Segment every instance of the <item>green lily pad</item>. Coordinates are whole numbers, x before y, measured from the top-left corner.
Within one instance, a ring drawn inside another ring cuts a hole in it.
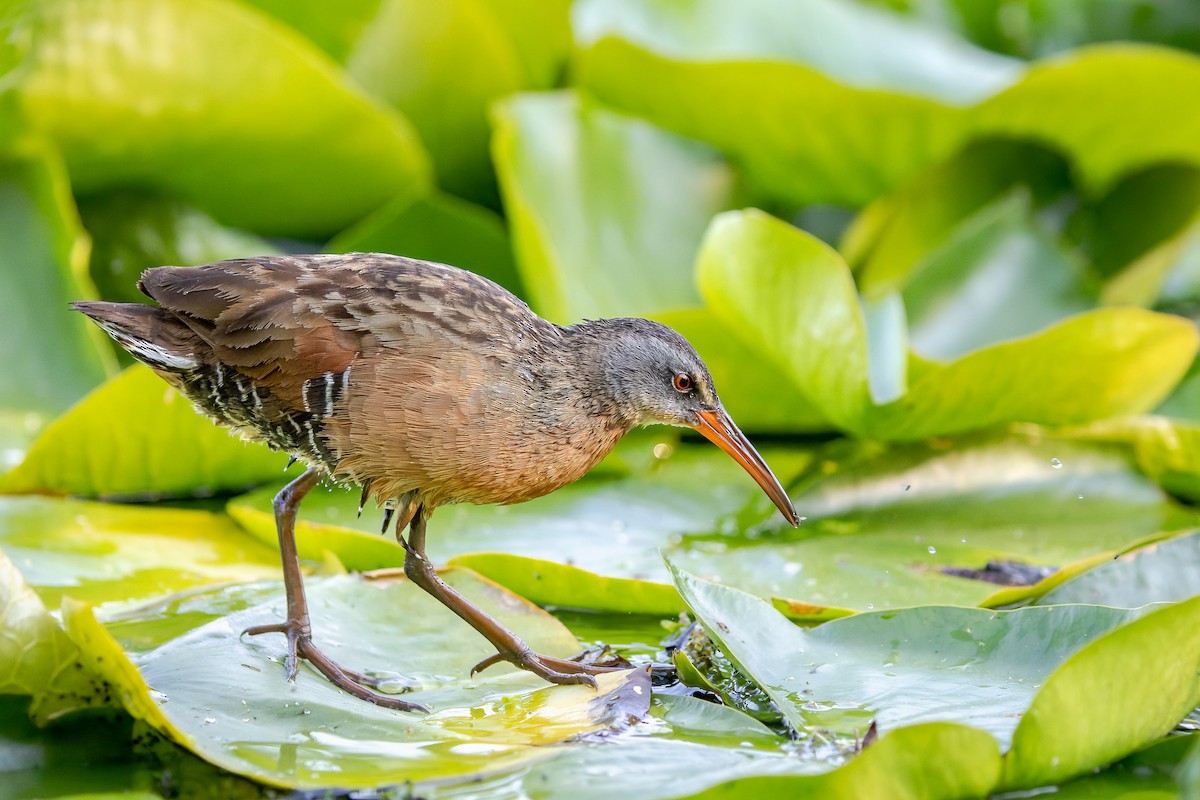
[[[103,299],[128,302],[147,302],[147,297],[138,290],[136,284],[145,269],[161,265],[198,265],[228,258],[276,254],[280,251],[261,237],[219,224],[207,214],[177,199],[152,193],[117,190],[80,199],[80,215],[92,241],[90,271]]]
[[[744,798],[781,797],[828,800],[879,797],[931,800],[984,796],[994,784],[1001,765],[995,742],[987,734],[964,726],[938,723],[899,729],[886,735],[844,765],[798,757],[794,754],[755,750],[751,747],[719,748],[661,737],[640,736],[621,743],[620,747],[575,748],[531,767],[521,777],[521,784],[533,797],[544,798],[568,795],[581,800],[601,800],[616,794],[651,800],[688,797],[705,798]],[[937,753],[937,759],[914,759],[913,753]],[[604,780],[580,781],[580,775],[599,776]]]
[[[546,496],[514,506],[455,505],[438,508],[430,522],[427,551],[436,564],[470,553],[468,563],[519,592],[528,591],[542,600],[567,607],[582,607],[584,597],[599,603],[596,609],[630,611],[628,601],[607,591],[613,585],[624,586],[652,605],[655,613],[679,610],[658,551],[678,544],[686,533],[724,528],[734,533],[741,523],[736,517],[760,490],[736,463],[709,445],[669,445],[657,440],[664,458],[649,457],[653,465],[622,478],[591,477]],[[373,509],[361,518],[357,516],[358,492],[318,486],[304,500],[296,527],[300,557],[316,560],[328,549],[352,570],[402,565],[405,552],[392,538],[379,536],[379,512]],[[271,504],[276,488],[267,488],[230,501],[228,512],[256,537],[274,543],[276,532]],[[810,456],[807,450],[764,450],[767,459],[785,477]],[[548,573],[546,583],[534,577],[547,561],[578,568]],[[656,439],[637,441],[636,447],[653,453]],[[630,583],[609,583],[612,578],[633,579]],[[564,581],[568,576],[579,583],[573,588]],[[657,585],[636,585],[645,580]]]
[[[1200,700],[1200,640],[1172,649],[1169,637],[1184,637],[1200,616],[1200,599],[1134,610],[1079,605],[1024,608],[1009,612],[947,607],[926,607],[858,615],[803,631],[756,597],[676,571],[677,587],[715,640],[740,669],[763,688],[797,729],[862,730],[872,720],[885,732],[918,722],[949,721],[988,731],[1007,752],[1003,786],[1025,788],[1060,781],[1123,757],[1165,734]],[[1164,677],[1161,683],[1141,680],[1150,668]],[[1114,692],[1111,687],[1131,685],[1129,691]]]
[[[1055,792],[1056,800],[1093,800],[1097,798],[1124,798],[1128,800],[1177,800],[1181,797],[1180,784],[1173,776],[1186,755],[1187,747],[1198,737],[1191,736],[1170,736],[1124,759],[1105,770],[1070,781],[1057,787]]]
[[[365,27],[377,13],[384,0],[344,0],[338,3],[328,3],[321,0],[245,0],[246,4],[255,7],[288,24],[339,62],[343,62]]]
[[[83,667],[79,650],[48,611],[42,600],[27,582],[4,551],[0,549],[0,619],[4,619],[4,634],[0,639],[0,695],[25,695],[32,698],[28,713],[38,724],[44,724],[67,712],[91,705],[102,705],[106,699],[102,683]]]
[[[99,388],[45,429],[20,465],[0,479],[0,493],[47,492],[93,497],[156,499],[167,497],[207,497],[219,492],[242,489],[270,480],[283,480],[287,456],[270,450],[264,444],[243,442],[196,412],[188,401],[146,367],[137,364]]]
[[[95,293],[86,274],[86,242],[72,201],[65,171],[56,158],[31,146],[0,156],[0,236],[6,244],[0,254],[0,361],[5,365],[6,379],[0,383],[0,472],[13,465],[45,423],[115,371],[115,360],[100,331],[67,310],[67,302]]]
[[[1003,786],[1007,788],[1027,788],[1059,782],[1121,758],[1163,736],[1200,703],[1200,639],[1193,634],[1200,619],[1200,597],[1154,610],[1082,648],[1051,674],[1018,724],[1005,760]],[[1102,607],[1076,606],[1050,606],[1047,611]],[[1032,608],[1007,613],[1014,614],[1029,612]],[[1156,675],[1153,681],[1144,680],[1147,674]]]
[[[1153,416],[1109,420],[1063,431],[1063,435],[1086,441],[1121,442],[1131,444],[1140,468],[1174,494],[1193,500],[1200,499],[1200,422]]]
[[[1101,299],[1108,305],[1135,305],[1150,307],[1158,303],[1167,305],[1188,302],[1200,295],[1200,221],[1191,224],[1145,253],[1128,265],[1105,286]]]
[[[29,4],[6,20],[5,30],[18,65],[5,80],[31,129],[50,138],[62,151],[76,191],[87,193],[118,186],[143,185],[182,197],[223,222],[265,234],[311,236],[336,232],[397,194],[421,194],[428,183],[428,164],[414,132],[403,118],[377,105],[343,76],[331,60],[293,30],[238,3],[221,0],[165,0],[148,9],[136,0],[58,0]]]
[[[1022,188],[1039,208],[1069,187],[1068,167],[1062,157],[1046,148],[1023,142],[987,140],[971,143],[948,159],[924,171],[898,190],[875,200],[855,218],[843,236],[839,248],[857,275],[864,295],[873,298],[903,288],[909,275],[932,253],[978,228],[966,223],[1002,197]]]
[[[620,38],[687,61],[756,60],[807,65],[844,84],[960,103],[988,95],[1017,77],[1023,68],[1020,63],[947,36],[933,28],[882,10],[833,0],[814,0],[799,8],[781,0],[758,0],[735,6],[703,0],[686,4],[686,12],[669,0],[585,0],[576,4],[572,15],[578,38],[584,46],[606,37]]]
[[[531,674],[497,667],[477,678],[468,677],[471,664],[489,653],[489,645],[450,611],[403,578],[345,576],[307,581],[315,639],[334,659],[355,667],[414,681],[417,689],[404,696],[431,708],[431,715],[385,709],[350,697],[305,666],[293,685],[284,680],[282,636],[239,637],[238,630],[275,619],[283,613],[282,591],[264,605],[255,587],[229,587],[216,599],[220,607],[238,609],[145,651],[122,648],[126,640],[144,648],[157,623],[153,616],[101,625],[86,606],[70,603],[64,611],[68,632],[88,655],[94,667],[119,688],[124,706],[135,716],[212,763],[270,785],[290,788],[361,787],[492,771],[546,756],[553,746],[580,735],[627,724],[647,713],[650,685],[645,671],[630,670],[598,677],[599,691],[585,686],[550,687]],[[536,649],[562,656],[572,654],[576,641],[552,617],[465,570],[445,574],[451,584],[521,635]],[[203,607],[208,601],[203,595],[188,598],[188,605]]]
[[[605,103],[683,135],[712,144],[743,169],[754,188],[797,205],[821,203],[857,208],[902,185],[921,170],[951,155],[964,142],[964,111],[925,97],[847,86],[810,67],[768,59],[727,57],[717,62],[679,60],[612,37],[599,40],[580,55],[579,83]]]
[[[792,495],[797,510],[808,518],[796,532],[770,522],[753,538],[695,537],[669,551],[677,566],[764,597],[775,597],[786,614],[799,619],[818,620],[858,611],[937,603],[971,605],[1020,602],[1045,591],[1045,587],[1017,587],[1000,591],[998,584],[968,576],[994,563],[1048,571],[1085,559],[1109,556],[1150,535],[1196,526],[1196,513],[1170,502],[1134,465],[1124,449],[1044,438],[1010,435],[913,445],[834,447],[817,459]]]
[[[830,421],[854,433],[888,439],[918,439],[1018,421],[1046,424],[1073,424],[1146,411],[1162,401],[1190,366],[1200,340],[1194,325],[1177,317],[1130,308],[1098,310],[1081,314],[1029,336],[984,347],[944,365],[927,364],[909,380],[906,394],[881,406],[871,401],[866,322],[848,270],[837,254],[808,235],[758,211],[724,213],[713,223],[699,258],[700,284],[711,308],[728,324],[751,333],[757,346],[773,353],[805,394]]]
[[[829,430],[829,425],[790,378],[788,371],[774,364],[768,356],[742,341],[737,330],[726,325],[708,309],[691,309],[683,311],[655,313],[654,318],[679,332],[692,344],[708,366],[723,404],[742,429],[748,432],[822,432]]]
[[[1132,608],[1158,602],[1173,602],[1185,600],[1200,593],[1200,532],[1194,531],[1186,535],[1165,539],[1122,554],[1058,586],[1039,599],[1039,605],[1082,603]]]
[[[510,554],[485,552],[455,556],[448,560],[449,565],[467,567],[539,605],[650,615],[670,616],[684,609],[684,603],[671,585],[648,581],[599,575],[575,566]]]
[[[429,151],[441,186],[472,200],[495,204],[496,190],[489,160],[488,106],[495,100],[523,89],[549,88],[557,77],[557,69],[545,67],[564,61],[569,47],[568,3],[561,0],[527,0],[521,2],[486,0],[449,0],[432,4],[419,0],[393,0],[383,3],[359,35],[346,60],[348,73],[364,88],[403,112],[412,122]]]
[[[1093,307],[1093,301],[1081,288],[1078,268],[1046,228],[1033,217],[1027,193],[1018,191],[991,204],[957,230],[952,239],[922,262],[902,293],[910,327],[909,338],[914,351],[929,359],[952,359],[997,342],[1035,334],[1040,329]]]
[[[498,105],[494,111],[496,128],[493,150],[521,272],[535,310],[561,324],[588,318],[644,315],[700,305],[691,277],[693,261],[706,225],[713,214],[729,206],[733,179],[727,165],[709,148],[674,136],[641,121],[608,111],[576,93],[518,95]]]
[[[125,605],[199,586],[276,577],[279,573],[278,553],[247,536],[223,515],[203,511],[123,506],[39,497],[0,497],[0,546],[49,608],[57,609],[65,596],[95,604]]]
[[[1200,56],[1167,48],[1117,43],[1093,46],[1039,62],[1018,82],[973,109],[969,125],[975,136],[996,136],[1037,141],[1065,153],[1072,164],[1073,174],[1089,195],[1100,195],[1123,177],[1149,165],[1167,162],[1200,165],[1200,85]],[[1093,101],[1098,87],[1103,87],[1103,102]]]

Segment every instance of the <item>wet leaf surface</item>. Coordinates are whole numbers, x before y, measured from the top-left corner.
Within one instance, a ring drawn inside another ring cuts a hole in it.
[[[994,736],[1006,754],[1002,785],[1013,789],[1058,782],[1130,754],[1166,733],[1200,701],[1200,644],[1193,640],[1172,650],[1165,644],[1200,617],[1200,600],[1128,610],[1086,605],[1034,607],[1005,612],[935,606],[862,614],[803,631],[758,598],[678,571],[677,586],[708,631],[739,668],[763,688],[797,730],[865,731],[872,720],[884,732],[917,723],[937,720],[971,725]],[[1152,685],[1139,678],[1154,668],[1163,680]],[[1114,692],[1102,688],[1131,685],[1126,691]],[[1095,726],[1105,732],[1084,734]]]
[[[489,653],[488,644],[435,600],[402,578],[345,576],[307,581],[315,640],[337,661],[414,688],[403,697],[430,707],[430,715],[384,709],[350,697],[305,666],[294,685],[284,680],[282,636],[238,637],[244,627],[274,621],[283,614],[283,596],[279,584],[243,586],[181,597],[173,611],[199,624],[186,632],[161,629],[161,609],[153,606],[144,618],[128,612],[103,627],[86,605],[68,604],[64,618],[70,635],[88,652],[90,665],[120,689],[125,707],[168,737],[226,769],[281,787],[367,786],[497,769],[546,755],[542,748],[590,732],[624,726],[646,714],[651,690],[644,670],[601,675],[599,692],[588,687],[549,687],[535,676],[504,666],[471,679],[470,666]],[[549,615],[462,569],[446,574],[451,584],[523,636],[536,650],[566,657],[578,649],[574,638]]]

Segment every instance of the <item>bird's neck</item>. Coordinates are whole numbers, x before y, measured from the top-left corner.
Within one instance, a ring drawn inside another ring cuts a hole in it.
[[[620,319],[587,320],[564,329],[564,348],[567,380],[572,381],[577,390],[573,395],[580,399],[582,409],[589,415],[605,419],[611,427],[620,428],[624,433],[642,423],[641,414],[629,391],[625,365],[621,359],[623,337],[628,335]]]

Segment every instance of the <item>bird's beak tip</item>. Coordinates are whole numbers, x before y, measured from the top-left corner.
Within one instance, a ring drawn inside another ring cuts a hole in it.
[[[794,527],[799,527],[800,520],[790,499],[780,483],[765,462],[723,408],[698,412],[695,429],[733,458],[750,474],[772,501],[787,521]]]

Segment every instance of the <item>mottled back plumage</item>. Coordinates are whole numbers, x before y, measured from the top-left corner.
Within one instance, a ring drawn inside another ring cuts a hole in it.
[[[146,270],[138,287],[159,305],[84,303],[76,304],[213,419],[324,469],[337,479],[368,484],[369,493],[384,501],[416,490],[429,507],[448,502],[509,503],[541,495],[581,476],[638,420],[618,420],[607,414],[602,399],[574,391],[597,370],[597,353],[564,346],[578,328],[563,328],[537,317],[523,302],[491,281],[454,267],[388,255],[352,254],[236,259],[198,267],[163,267]]]

